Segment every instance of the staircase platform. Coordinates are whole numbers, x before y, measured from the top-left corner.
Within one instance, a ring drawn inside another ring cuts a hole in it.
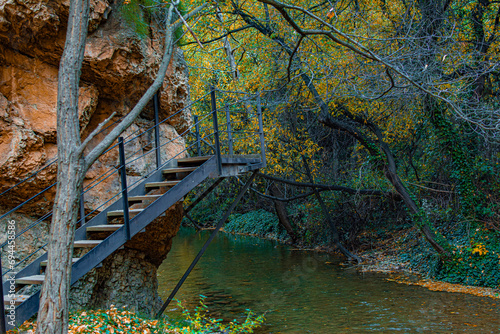
[[[204,162],[212,158],[211,154],[210,156],[201,156],[189,157],[185,158],[177,159],[177,163],[180,164],[191,164]]]
[[[261,162],[261,155],[257,154],[250,154],[246,155],[221,155],[221,164],[240,164],[257,163]],[[182,165],[187,164],[187,165],[194,164],[199,164],[205,162],[214,156],[195,156],[192,157],[177,159],[177,163]]]
[[[159,194],[155,195],[149,195],[133,196],[129,197],[129,202],[137,202],[145,200],[155,200],[162,196],[162,194]]]
[[[5,306],[9,306],[7,305],[11,304],[11,301],[14,301],[14,305],[16,305],[16,306],[21,304],[31,296],[25,295],[17,295],[17,294],[13,297],[15,298],[9,298],[8,294],[4,296],[4,302]]]
[[[48,262],[46,259],[44,262],[43,260],[40,264],[41,267],[46,267]],[[73,258],[72,261],[72,263],[76,263],[80,258]]]
[[[151,188],[167,187],[171,187],[176,185],[182,181],[179,180],[175,180],[171,181],[153,182],[145,184],[146,189]]]
[[[188,173],[193,171],[197,169],[197,167],[179,167],[175,168],[171,168],[162,170],[162,174],[166,174],[179,173]]]
[[[33,276],[21,277],[23,278],[18,278],[15,280],[16,284],[27,285],[37,284],[41,284],[43,283],[45,279],[45,275],[31,275]]]
[[[101,240],[79,240],[74,242],[74,248],[92,248],[98,245],[103,241]]]
[[[122,210],[118,210],[114,211],[109,211],[107,214],[108,217],[123,217],[124,213],[124,211]],[[143,209],[129,209],[129,214],[137,214],[145,210]]]
[[[87,227],[87,232],[113,232],[125,225],[121,224],[108,224],[106,225],[96,225]]]

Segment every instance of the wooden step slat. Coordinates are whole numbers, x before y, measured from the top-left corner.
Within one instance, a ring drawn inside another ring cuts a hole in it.
[[[41,267],[46,267],[48,262],[46,259],[44,262],[43,260],[40,264]],[[77,262],[80,258],[73,258],[72,261],[73,264]]]
[[[181,173],[186,173],[191,172],[197,169],[197,167],[179,167],[175,168],[170,168],[162,170],[163,175],[164,174]]]
[[[132,196],[128,198],[130,202],[134,202],[146,200],[155,200],[162,196],[161,194],[156,194],[158,195],[148,195],[136,196]]]
[[[121,217],[124,215],[123,210],[117,210],[115,211],[109,211],[107,214],[108,217]],[[129,209],[129,214],[136,214],[141,212],[145,209]]]
[[[102,240],[77,240],[79,241],[74,241],[74,247],[77,248],[91,248],[97,246],[98,244],[102,242]]]
[[[123,224],[108,224],[106,225],[96,225],[87,227],[86,230],[88,232],[113,232],[117,230],[123,226]]]
[[[28,285],[29,284],[42,284],[45,278],[45,276],[43,275],[31,275],[33,276],[28,276],[20,278],[16,278],[15,282],[18,284]]]
[[[144,186],[147,188],[145,189],[150,188],[169,187],[174,186],[181,182],[180,180],[176,180],[174,181],[170,181],[154,182],[148,183]]]
[[[4,297],[4,302],[5,306],[9,305],[11,302],[12,299],[14,301],[14,305],[19,305],[30,297],[29,295],[15,295],[14,298],[9,298],[8,294],[7,296],[6,294]]]
[[[213,157],[211,156],[195,156],[197,157],[192,157],[177,159],[177,163],[180,164],[188,164],[203,163]]]

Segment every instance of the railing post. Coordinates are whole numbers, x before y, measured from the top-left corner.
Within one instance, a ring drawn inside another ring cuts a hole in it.
[[[228,140],[229,151],[229,155],[233,155],[234,154],[233,147],[233,141],[231,127],[231,123],[230,114],[229,105],[226,104],[226,120],[227,124]]]
[[[128,196],[127,187],[126,174],[125,155],[123,137],[119,137],[118,141],[119,145],[120,172],[121,180],[122,197],[123,201],[124,222],[127,240],[131,240],[130,239],[129,210]]]
[[[83,187],[81,192],[80,199],[80,227],[84,225],[85,223],[85,215],[84,198],[84,194]]]
[[[222,175],[222,164],[220,147],[219,136],[218,124],[217,113],[216,98],[215,93],[215,89],[216,88],[212,87],[211,92],[211,103],[213,119],[214,134],[215,144],[215,152],[217,160],[218,168],[219,175]]]
[[[251,185],[256,175],[258,170],[255,170],[245,184],[240,190],[230,207],[215,227],[210,236],[204,244],[202,248],[197,255],[182,277],[173,290],[159,311],[156,316],[157,320],[160,317],[174,297],[198,262],[203,255],[210,244],[231,214],[246,192]]]
[[[201,150],[201,142],[199,125],[198,120],[198,116],[195,115],[194,117],[195,127],[196,143],[197,151],[197,155],[200,156],[202,155]]]
[[[157,168],[155,169],[159,169],[161,165],[161,160],[160,141],[159,120],[159,94],[158,92],[154,95],[153,99],[154,103],[154,111],[155,133],[155,142],[156,160],[156,164]]]
[[[258,117],[259,125],[259,131],[261,150],[261,155],[262,161],[264,168],[266,165],[265,145],[265,141],[263,127],[263,119],[262,114],[261,101],[260,92],[258,92],[257,95],[256,100]]]
[[[5,334],[6,332],[6,327],[5,308],[4,298],[3,283],[3,272],[1,262],[1,252],[0,254],[0,293],[1,299],[0,306],[2,311],[0,315],[0,334]]]

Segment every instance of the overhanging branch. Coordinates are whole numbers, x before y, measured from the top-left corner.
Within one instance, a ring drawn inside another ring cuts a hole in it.
[[[311,183],[307,183],[290,180],[280,178],[261,173],[259,172],[257,175],[263,178],[270,180],[300,187],[315,188],[324,191],[328,190],[333,191],[340,191],[352,194],[371,195],[376,196],[391,197],[391,198],[395,196],[395,194],[389,192],[385,192],[380,190],[364,189],[356,189],[343,186]]]

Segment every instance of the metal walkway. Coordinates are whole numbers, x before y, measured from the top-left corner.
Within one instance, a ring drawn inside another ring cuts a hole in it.
[[[161,159],[160,148],[173,140],[161,145],[159,133],[159,127],[162,122],[158,122],[158,104],[155,102],[155,126],[147,130],[155,133],[154,150],[148,150],[141,158],[152,152],[156,152],[156,168],[138,183],[127,187],[126,166],[138,159],[134,154],[126,160],[124,145],[134,141],[147,131],[131,139],[124,140],[120,137],[119,143],[108,150],[119,149],[120,169],[109,172],[121,178],[122,193],[115,195],[111,204],[105,203],[99,211],[87,215],[95,214],[86,222],[83,205],[81,216],[80,225],[75,234],[74,248],[88,248],[89,252],[78,258],[73,258],[71,284],[73,284],[137,234],[142,231],[159,216],[208,178],[222,179],[227,177],[238,176],[265,167],[264,135],[259,95],[252,97],[256,110],[255,114],[250,114],[247,107],[244,112],[239,113],[236,104],[224,106],[225,125],[220,130],[214,90],[205,96],[210,95],[210,108],[206,114],[195,118],[195,124],[182,134],[189,144],[183,152],[192,151],[194,156],[185,158],[171,158],[162,164]],[[44,272],[47,265],[47,252],[35,259],[23,259],[25,267],[19,271],[2,270],[4,296],[3,300],[6,310],[15,304],[15,326],[7,325],[7,330],[18,326],[38,312],[40,290],[28,295],[16,294],[12,299],[7,292],[12,289],[11,282],[15,282],[16,291],[28,286],[43,284]],[[251,145],[245,145],[247,152],[233,149],[235,142],[239,139],[248,141],[248,134],[252,134]],[[37,196],[37,194],[3,215],[0,219],[7,217]],[[209,124],[212,131],[200,130],[200,126]],[[23,184],[19,183],[0,194],[3,195]],[[204,155],[201,147],[206,147],[212,154]],[[32,227],[43,219],[48,220],[50,213],[41,217]],[[30,229],[26,229],[15,235],[19,237]],[[251,131],[248,124],[255,124],[255,131]],[[87,191],[96,185],[92,184],[87,186]],[[8,244],[2,244],[2,252]],[[194,139],[190,141],[188,135],[192,135]],[[248,106],[248,99],[243,102]]]

